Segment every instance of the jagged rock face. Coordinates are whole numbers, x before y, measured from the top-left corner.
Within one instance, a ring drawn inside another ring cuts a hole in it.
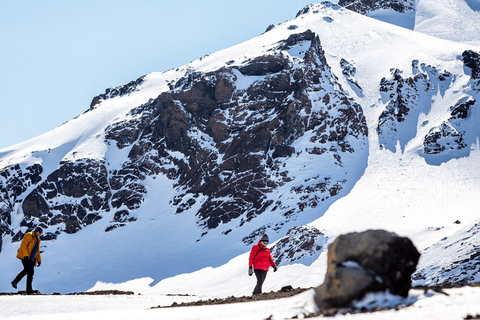
[[[298,263],[303,261],[307,258],[317,258],[327,243],[328,239],[320,230],[310,226],[294,226],[288,231],[286,236],[278,241],[271,249],[272,255],[277,265],[283,265],[291,263]]]
[[[468,146],[464,141],[463,134],[462,132],[458,132],[455,128],[449,121],[445,121],[440,126],[430,129],[429,133],[425,136],[424,143],[424,154],[439,154],[447,150],[459,150],[463,149]],[[451,119],[452,120],[456,119],[453,116]],[[474,99],[472,102],[475,103]],[[468,110],[467,108],[465,112]]]
[[[471,79],[474,80],[479,80],[480,78],[480,53],[471,50],[467,50],[462,53],[462,55],[465,67],[469,68],[471,71]]]
[[[30,228],[39,225],[44,227],[51,226],[59,226],[58,231],[64,231],[68,233],[75,233],[83,227],[100,219],[100,212],[110,211],[109,200],[113,201],[111,195],[112,191],[108,182],[108,175],[105,166],[101,161],[87,160],[73,163],[69,162],[61,163],[59,168],[52,173],[30,193],[26,196],[22,204],[22,210],[24,214],[23,225]],[[56,234],[45,232],[44,239],[56,239]]]
[[[99,104],[103,101],[109,99],[116,97],[120,97],[131,93],[139,89],[137,89],[144,81],[145,75],[136,80],[132,81],[125,85],[114,88],[107,88],[104,94],[101,94],[93,98],[89,110],[93,109]]]
[[[106,145],[117,150],[128,150],[128,157],[119,165],[111,167],[108,159],[84,159],[73,162],[62,162],[57,169],[44,178],[31,174],[33,181],[27,186],[25,173],[10,174],[12,167],[2,170],[2,194],[6,201],[2,203],[2,221],[9,225],[8,217],[14,209],[8,201],[20,201],[24,217],[22,226],[55,226],[57,231],[44,234],[45,239],[54,239],[60,232],[73,233],[105,216],[112,217],[106,232],[136,220],[131,214],[142,205],[147,192],[144,182],[147,177],[154,177],[161,174],[174,181],[177,194],[170,202],[177,215],[195,206],[200,208],[196,214],[200,225],[207,230],[234,220],[241,226],[267,210],[279,213],[286,222],[308,208],[314,208],[327,199],[339,195],[348,177],[344,171],[340,179],[327,173],[299,181],[289,170],[294,167],[287,162],[306,154],[312,161],[328,158],[331,165],[344,168],[343,157],[353,157],[359,151],[359,157],[366,158],[367,126],[361,107],[346,95],[329,68],[318,36],[309,30],[288,37],[263,56],[255,57],[236,65],[232,63],[208,73],[187,71],[184,77],[169,83],[170,90],[145,104],[132,109],[126,120],[111,124],[105,131]],[[91,108],[95,108],[103,100],[137,91],[144,77],[94,98]],[[298,199],[285,204],[281,198],[270,195],[275,189],[289,184],[291,197]],[[306,139],[308,147],[294,148],[298,139]],[[260,230],[256,230],[243,241],[249,244]],[[281,222],[267,227],[279,229],[285,223]],[[301,56],[291,56],[290,52],[302,52]],[[36,170],[42,173],[42,165],[36,165]],[[23,234],[17,233],[14,239],[19,240]],[[317,247],[307,249],[315,253]],[[4,232],[12,232],[8,226]]]
[[[415,0],[352,0],[339,0],[338,4],[341,6],[353,11],[363,14],[366,14],[370,12],[379,10],[380,9],[393,10],[397,12],[402,13],[415,10]]]
[[[430,129],[424,140],[424,154],[431,155],[449,153],[455,154],[456,151],[466,152],[477,137],[467,130],[474,109],[478,108],[476,99],[470,94],[462,98],[453,106],[450,107],[450,117],[439,125]],[[472,51],[466,51],[462,54],[465,68],[471,70],[470,79],[470,87],[474,93],[480,91],[480,54]]]
[[[407,143],[417,136],[417,124],[422,114],[428,114],[437,94],[443,97],[456,81],[455,77],[448,71],[439,72],[436,68],[425,64],[421,64],[415,60],[412,64],[413,77],[403,77],[403,72],[397,69],[392,69],[392,74],[390,78],[382,78],[380,85],[380,90],[386,108],[380,115],[377,128],[380,146],[395,152],[398,143],[403,151]],[[480,90],[480,83],[478,71],[480,67],[480,55],[472,51],[464,51],[463,58],[465,68],[470,74],[469,86],[464,88],[463,96],[454,105],[449,107],[449,117],[438,125],[431,126],[423,139],[423,149],[420,154],[425,157],[428,163],[435,165],[453,158],[457,158],[468,155],[471,145],[475,143],[478,136],[474,123],[478,117],[477,106],[477,94]],[[428,121],[424,121],[420,127],[429,125]],[[436,158],[431,156],[441,156]]]
[[[183,192],[172,201],[179,214],[196,203],[199,194],[207,197],[197,214],[203,226],[212,228],[240,217],[240,226],[273,205],[266,195],[292,179],[286,172],[282,174],[279,165],[284,159],[304,150],[296,150],[290,145],[307,132],[313,132],[311,140],[318,143],[318,148],[306,151],[312,154],[328,152],[355,152],[347,139],[349,135],[362,140],[368,133],[360,106],[348,99],[344,94],[332,91],[335,78],[331,75],[318,38],[310,31],[300,34],[293,35],[281,43],[272,54],[255,58],[240,66],[227,67],[208,73],[191,73],[178,81],[169,92],[163,93],[156,99],[132,111],[134,120],[113,125],[107,132],[107,137],[116,141],[118,148],[132,147],[129,157],[131,165],[141,170],[138,164],[148,162],[152,172],[161,172],[178,181],[177,185]],[[294,68],[290,57],[282,52],[301,42],[311,42],[310,47],[305,54],[303,64]],[[335,195],[341,187],[330,181],[322,180],[323,192],[328,197]],[[265,77],[244,88],[238,87],[239,80],[261,76]],[[312,101],[311,95],[319,95],[322,102],[320,107]],[[331,141],[337,146],[324,151],[321,146]],[[334,110],[340,115],[332,117],[329,110]],[[181,157],[173,155],[171,151],[181,153]]]
[[[4,235],[9,235],[14,236],[14,232],[11,228],[11,214],[18,205],[18,203],[21,203],[26,192],[36,184],[41,181],[41,173],[44,171],[40,164],[36,164],[27,167],[23,167],[17,164],[0,171],[0,239]]]
[[[356,92],[358,96],[362,97],[363,95],[363,90],[356,80],[356,74],[357,70],[353,62],[348,61],[342,58],[340,62],[340,65],[342,69],[342,73],[351,86]]]
[[[397,69],[392,69],[390,78],[383,78],[380,83],[380,91],[385,102],[385,109],[381,114],[378,121],[377,132],[379,136],[379,142],[380,146],[395,152],[398,141],[403,149],[408,142],[417,135],[415,128],[421,113],[428,114],[432,104],[432,96],[439,90],[443,95],[453,80],[452,74],[447,71],[439,72],[434,67],[420,63],[416,60],[412,62],[412,70],[414,75],[411,77],[403,77],[403,72]]]

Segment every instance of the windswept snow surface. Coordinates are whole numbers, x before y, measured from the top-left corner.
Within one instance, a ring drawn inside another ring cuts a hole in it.
[[[416,5],[415,25],[414,30],[420,32],[437,37],[457,42],[461,42],[476,45],[480,45],[480,1],[476,0],[417,0]]]
[[[368,166],[359,169],[363,174],[348,195],[332,204],[327,210],[307,209],[296,223],[314,225],[333,241],[336,236],[346,232],[380,228],[411,237],[418,249],[423,250],[445,237],[454,236],[462,229],[474,224],[480,216],[480,150],[478,141],[470,147],[469,157],[455,158],[438,165],[428,164],[421,152],[421,142],[427,129],[422,124],[428,120],[428,129],[444,120],[452,101],[457,101],[467,94],[461,90],[454,90],[444,96],[439,92],[434,97],[430,113],[422,115],[422,121],[415,123],[418,133],[395,152],[380,149],[376,132],[379,117],[385,106],[379,91],[381,78],[391,76],[391,68],[399,68],[406,75],[412,76],[412,61],[416,60],[456,75],[455,85],[469,82],[460,58],[463,50],[480,48],[443,40],[379,21],[330,5],[317,5],[313,10],[258,37],[234,47],[215,53],[174,70],[147,75],[139,90],[128,95],[104,101],[94,109],[39,137],[0,151],[0,168],[19,161],[24,165],[40,162],[45,167],[44,178],[55,169],[49,162],[90,157],[101,159],[107,157],[115,167],[115,150],[104,143],[104,131],[109,124],[127,118],[129,110],[168,90],[167,82],[182,77],[187,69],[205,72],[216,69],[233,59],[240,61],[262,54],[293,33],[299,33],[309,29],[319,35],[329,65],[341,84],[363,108],[369,127],[369,153]],[[229,225],[216,229],[196,243],[202,231],[195,222],[196,205],[182,214],[174,215],[167,200],[174,190],[172,182],[162,176],[146,180],[146,187],[151,191],[142,207],[135,213],[137,221],[107,233],[103,232],[111,217],[101,220],[73,235],[61,234],[56,241],[43,243],[43,265],[35,271],[34,287],[45,293],[104,289],[109,288],[142,292],[146,297],[117,298],[125,308],[113,310],[103,307],[97,311],[73,307],[75,301],[92,307],[105,305],[109,298],[71,297],[0,297],[0,316],[20,317],[35,306],[36,314],[49,319],[91,317],[189,319],[241,318],[264,319],[273,313],[277,319],[291,316],[301,308],[312,309],[311,294],[306,292],[301,303],[297,297],[286,300],[211,307],[145,310],[147,304],[157,305],[163,303],[163,294],[191,294],[208,297],[249,295],[254,285],[254,278],[247,275],[248,248],[239,241],[246,235],[233,231],[228,238],[220,235]],[[477,288],[452,289],[452,296],[422,296],[415,304],[423,308],[407,308],[398,312],[388,311],[371,315],[356,315],[352,318],[389,319],[421,318],[456,319],[470,311],[480,313],[476,303],[480,294]],[[326,267],[325,247],[318,260],[307,266],[300,263],[280,266],[279,271],[268,275],[264,291],[277,290],[286,285],[297,287],[314,287],[322,282]],[[11,291],[10,282],[22,266],[15,256],[19,243],[11,243],[9,238],[5,238],[0,259],[0,291]],[[363,90],[360,96],[342,74],[340,63],[342,58],[353,63],[357,70],[356,80]],[[435,260],[421,257],[420,266],[427,266]],[[21,223],[21,209],[12,222]],[[271,239],[277,240],[286,234],[270,234]],[[17,305],[25,306],[21,314]],[[261,220],[268,220],[268,211]]]

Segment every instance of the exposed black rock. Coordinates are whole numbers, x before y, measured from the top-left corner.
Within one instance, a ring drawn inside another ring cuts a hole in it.
[[[403,72],[397,69],[392,69],[390,78],[382,78],[380,85],[380,90],[383,99],[386,103],[385,110],[380,114],[377,130],[380,146],[388,149],[394,152],[398,141],[403,148],[409,140],[415,137],[416,132],[411,130],[409,126],[412,122],[416,124],[421,113],[428,114],[432,104],[432,97],[438,90],[442,94],[447,90],[453,79],[452,73],[446,71],[440,72],[435,68],[429,65],[421,64],[416,60],[412,62],[412,70],[414,75],[411,77],[403,77]]]
[[[240,72],[245,75],[250,76],[257,76],[266,75],[279,72],[288,67],[288,60],[281,56],[261,56],[254,59],[247,64],[239,68]]]
[[[296,45],[300,44],[301,42],[308,41],[313,41],[315,37],[315,33],[314,33],[309,29],[304,32],[290,35],[287,39],[281,42],[283,44],[279,46],[280,51],[281,50],[287,50]]]
[[[400,13],[404,13],[410,11],[415,11],[415,0],[339,0],[338,5],[353,11],[364,14],[381,9],[390,9]]]
[[[41,176],[43,169],[41,165],[36,164],[23,168],[18,163],[1,170],[0,173],[0,253],[3,234],[4,235],[9,235],[14,236],[14,232],[11,228],[11,216],[14,211],[15,204],[22,201],[28,188],[38,183],[42,180]]]
[[[361,92],[362,90],[361,86],[358,83],[356,79],[356,67],[355,67],[353,62],[350,62],[342,58],[340,62],[340,65],[342,69],[342,73],[350,84],[355,89]]]
[[[471,70],[471,76],[472,80],[476,80],[480,79],[480,53],[471,50],[467,50],[462,53],[462,54],[464,65]]]
[[[445,151],[453,150],[460,150],[465,149],[468,145],[465,141],[465,131],[462,130],[462,122],[468,118],[471,112],[471,108],[476,105],[476,100],[471,97],[464,97],[457,102],[454,106],[450,108],[451,112],[451,117],[440,125],[431,129],[425,137],[423,145],[424,145],[424,153],[430,155],[435,154],[439,154]]]
[[[425,137],[423,145],[424,145],[424,154],[438,154],[446,150],[459,150],[464,148],[467,146],[464,142],[463,135],[456,130],[449,122],[444,122],[438,127],[433,127]]]
[[[323,247],[327,244],[328,238],[319,230],[313,227],[305,226],[296,226],[289,229],[285,237],[281,239],[271,248],[272,256],[277,265],[298,262],[306,258],[313,257],[317,257],[322,251]]]
[[[142,76],[136,80],[132,81],[125,85],[113,88],[107,88],[104,93],[94,97],[90,105],[90,110],[91,110],[102,101],[116,97],[126,95],[131,93],[137,90],[138,86],[139,86],[143,83],[145,76]]]
[[[476,103],[476,100],[470,97],[464,97],[455,104],[455,106],[451,107],[451,118],[449,118],[453,120],[458,119],[466,119],[469,115],[470,108]]]

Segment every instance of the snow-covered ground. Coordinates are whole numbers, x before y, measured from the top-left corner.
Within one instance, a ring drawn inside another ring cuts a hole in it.
[[[0,319],[28,319],[33,317],[40,320],[71,319],[165,319],[188,320],[243,319],[260,320],[269,319],[276,320],[283,319],[302,318],[317,311],[313,300],[314,290],[310,290],[296,296],[275,300],[258,301],[223,305],[197,306],[150,309],[159,306],[169,306],[174,302],[178,303],[210,298],[211,297],[186,297],[159,295],[110,296],[0,296]],[[411,290],[408,298],[403,299],[386,294],[371,295],[356,304],[357,310],[362,308],[373,309],[374,307],[387,308],[398,306],[398,310],[394,309],[373,312],[337,314],[335,319],[402,319],[462,320],[468,315],[475,316],[480,313],[480,287],[464,287],[462,288],[448,289],[443,293],[438,293],[433,291]],[[323,319],[323,315],[314,318]]]

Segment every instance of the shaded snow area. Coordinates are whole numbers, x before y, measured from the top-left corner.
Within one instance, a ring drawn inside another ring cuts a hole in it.
[[[308,6],[294,19],[278,25],[258,37],[165,72],[149,74],[125,86],[111,89],[95,98],[88,112],[41,136],[0,151],[0,197],[0,292],[13,292],[10,282],[21,269],[21,263],[15,256],[25,230],[45,222],[41,267],[35,269],[33,287],[46,294],[106,290],[135,291],[133,296],[0,296],[0,319],[111,319],[290,319],[314,313],[313,289],[289,298],[222,305],[149,309],[153,307],[213,298],[250,296],[256,279],[247,275],[249,251],[264,233],[269,234],[272,253],[279,264],[278,272],[269,272],[263,288],[264,292],[277,291],[286,286],[312,288],[322,284],[326,271],[328,245],[343,233],[381,228],[410,238],[422,254],[412,285],[478,284],[480,259],[480,66],[475,70],[479,29],[478,0],[440,1],[419,0],[414,29],[410,30],[361,15],[329,3]],[[439,291],[413,289],[406,300],[387,294],[368,295],[356,304],[356,310],[389,309],[370,313],[343,314],[341,309],[335,317],[353,319],[459,319],[480,313],[480,288],[467,286]],[[458,23],[458,42],[434,38]],[[198,107],[198,100],[217,112],[207,118]],[[469,16],[453,14],[467,5]]]
[[[324,319],[322,315],[315,316],[317,311],[313,299],[313,289],[292,297],[274,300],[218,305],[165,308],[156,308],[160,306],[170,306],[174,302],[178,303],[211,298],[207,296],[196,296],[186,297],[159,295],[110,296],[0,296],[0,319],[25,319],[33,317],[37,319],[148,319],[183,319],[187,320],[242,319],[262,320],[267,319],[277,320],[284,319],[303,319],[306,315],[313,319]],[[335,319],[415,319],[458,320],[464,319],[469,315],[474,317],[480,313],[480,307],[478,303],[480,296],[480,287],[464,287],[463,288],[447,289],[441,293],[430,290],[426,292],[422,290],[411,290],[408,298],[402,298],[385,293],[368,295],[360,301],[356,302],[354,308],[336,310]]]

